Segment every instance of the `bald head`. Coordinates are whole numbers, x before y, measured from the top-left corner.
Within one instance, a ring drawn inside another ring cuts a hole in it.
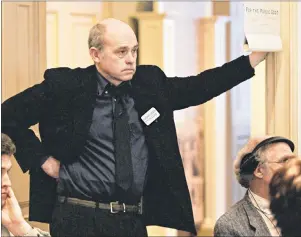
[[[122,31],[123,32],[128,31],[134,33],[131,27],[126,23],[122,21],[112,18],[108,18],[103,20],[99,23],[99,24],[103,25],[107,30],[107,32],[118,32]]]
[[[115,43],[115,42],[124,38],[129,38],[137,40],[134,32],[130,26],[124,22],[113,18],[107,18],[98,23],[91,28],[88,42],[89,48],[94,47],[100,50],[104,47],[104,45],[108,43],[110,44]]]
[[[138,47],[137,39],[135,33],[129,25],[119,20],[111,18],[109,18],[102,21],[91,28],[88,41],[89,45],[89,52],[99,73],[103,76],[110,82],[116,86],[125,81],[131,80],[136,70],[136,63]]]

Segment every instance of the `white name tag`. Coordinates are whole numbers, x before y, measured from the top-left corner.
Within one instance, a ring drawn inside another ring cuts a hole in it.
[[[149,125],[154,121],[160,116],[159,112],[153,107],[151,109],[144,114],[141,118],[146,125]]]

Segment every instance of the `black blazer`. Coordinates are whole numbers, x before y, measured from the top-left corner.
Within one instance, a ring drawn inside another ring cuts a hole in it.
[[[92,120],[93,106],[96,100],[97,82],[95,65],[84,69],[80,68],[73,69],[65,68],[60,68],[45,70],[44,81],[12,97],[2,104],[2,132],[8,134],[16,144],[17,149],[16,158],[24,173],[30,169],[30,211],[29,220],[50,223],[56,195],[56,181],[44,173],[40,167],[42,157],[51,155],[63,163],[71,162],[76,159],[84,146]],[[144,126],[144,132],[150,153],[148,173],[148,180],[144,194],[144,215],[146,225],[158,225],[187,231],[196,234],[193,217],[192,207],[176,136],[176,131],[173,116],[173,111],[201,104],[226,91],[254,75],[254,71],[249,62],[249,58],[243,56],[218,68],[205,71],[199,75],[183,78],[168,78],[161,69],[156,66],[138,66],[132,81],[132,96],[135,102],[135,107],[140,117],[146,112],[153,107],[161,114],[157,121],[147,126],[142,122]],[[30,127],[38,122],[41,141],[34,134]]]

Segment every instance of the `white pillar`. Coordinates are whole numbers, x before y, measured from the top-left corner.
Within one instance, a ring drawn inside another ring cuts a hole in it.
[[[251,99],[251,81],[247,81],[235,87],[231,91],[231,130],[232,134],[231,145],[231,153],[232,161],[230,165],[231,169],[227,174],[232,176],[231,189],[231,199],[229,203],[226,204],[228,208],[233,204],[239,200],[244,196],[245,190],[238,183],[234,174],[233,168],[233,163],[236,156],[241,147],[245,144],[248,139],[250,135]],[[243,53],[244,34],[243,21],[243,3],[238,1],[231,1],[231,6],[230,10],[231,14],[230,18],[231,20],[231,58],[232,60],[242,55]]]
[[[216,192],[216,219],[226,212],[227,178],[227,165],[226,163],[228,159],[227,154],[227,136],[228,136],[226,127],[229,121],[227,121],[227,112],[226,108],[227,104],[226,97],[226,92],[215,98],[215,123],[216,141],[215,145],[216,153],[216,187],[215,185]],[[226,40],[227,36],[226,25],[229,21],[229,17],[219,17],[215,25],[215,30],[216,34],[215,41],[215,66],[220,66],[226,63],[227,58],[227,42]]]

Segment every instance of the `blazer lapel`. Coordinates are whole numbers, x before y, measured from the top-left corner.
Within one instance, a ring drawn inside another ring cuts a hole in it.
[[[250,226],[253,226],[251,227],[255,228],[255,236],[271,236],[267,226],[266,225],[264,220],[258,212],[256,208],[254,206],[249,198],[248,194],[246,193],[244,198],[245,202],[244,201],[243,205],[248,217]]]
[[[139,79],[137,78],[133,79],[132,86],[131,95],[133,98],[135,102],[135,108],[137,111],[140,117],[150,109],[150,108],[155,106],[156,102],[156,100],[155,95],[151,94],[150,90],[151,89],[144,86],[141,86],[135,81]]]
[[[136,83],[132,83],[132,86],[131,95],[134,100],[135,104],[135,108],[138,113],[139,117],[144,128],[152,127],[153,123],[148,126],[142,121],[141,117],[148,111],[152,108],[155,108],[160,113],[160,117],[164,111],[158,105],[156,95],[152,94],[149,88],[141,86]]]
[[[92,121],[93,112],[94,104],[96,100],[97,86],[97,82],[96,69],[94,65],[87,68],[80,72],[78,80],[79,80],[79,84],[78,93],[75,97],[73,102],[75,110],[74,113],[74,129],[76,137],[81,141],[85,139],[88,134]]]

